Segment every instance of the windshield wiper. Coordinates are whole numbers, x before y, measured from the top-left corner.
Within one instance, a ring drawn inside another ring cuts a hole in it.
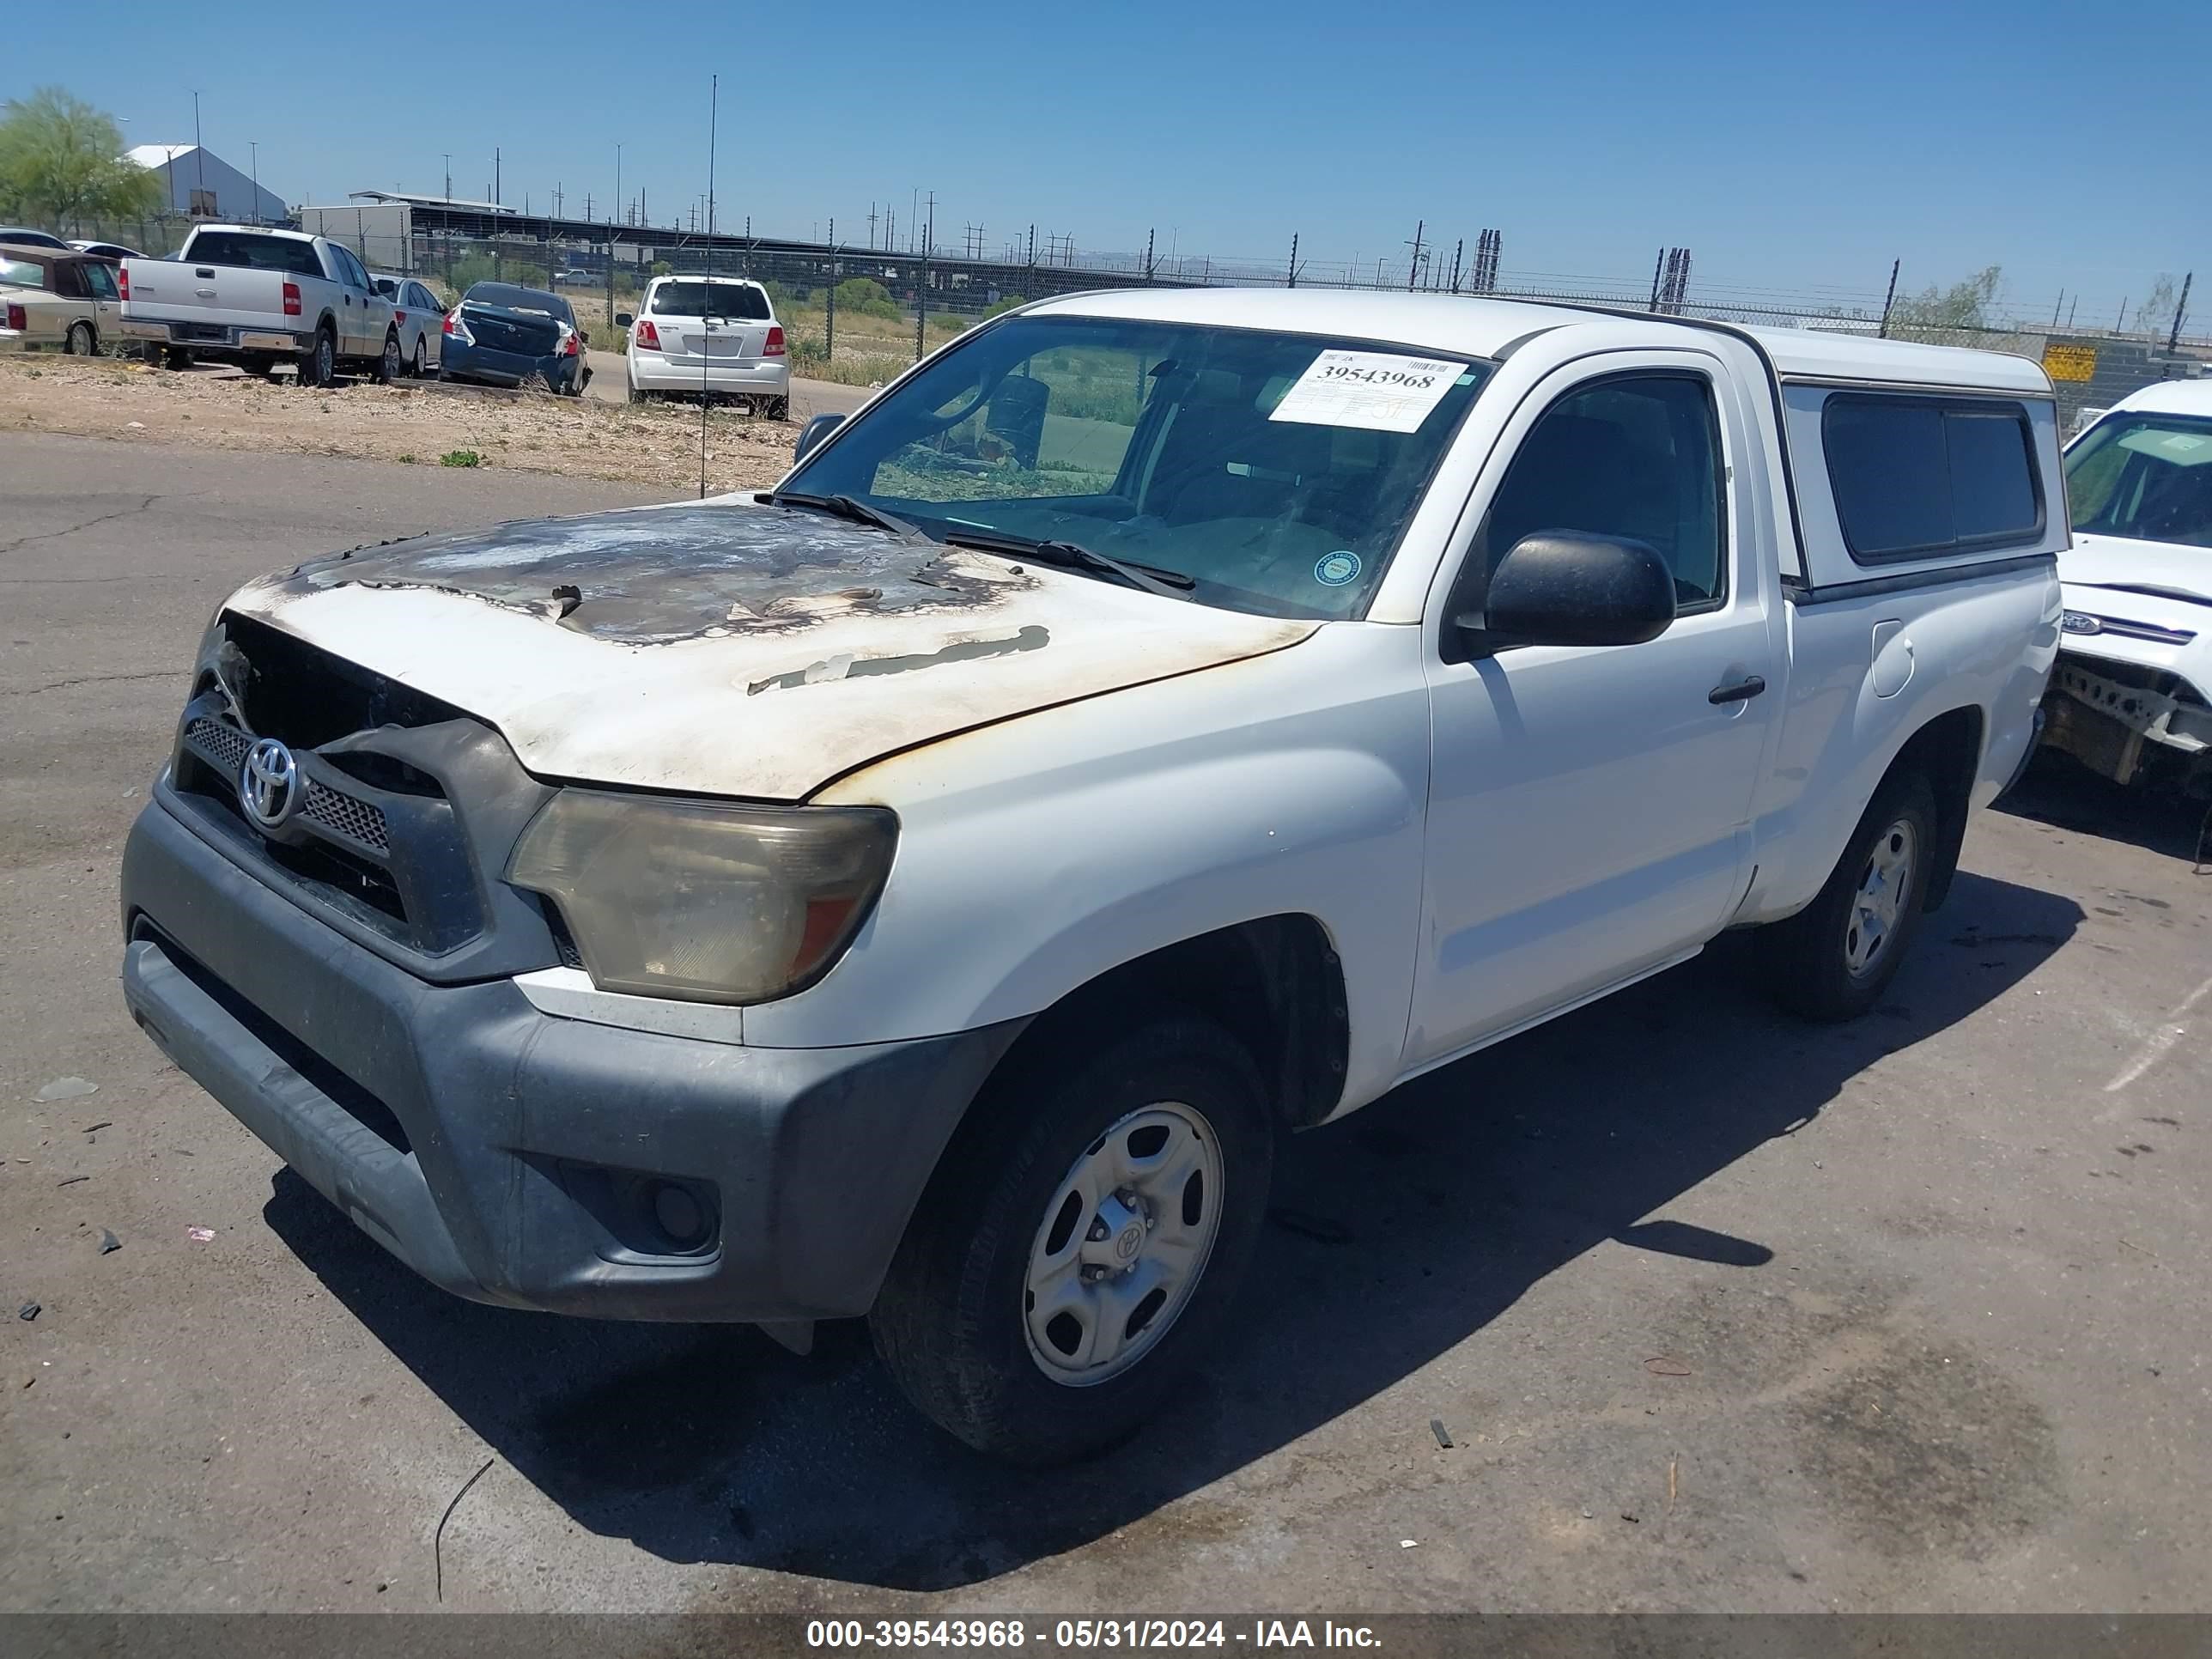
[[[947,530],[943,539],[948,544],[990,552],[1023,556],[1061,568],[1094,571],[1110,575],[1131,586],[1166,597],[1183,599],[1197,586],[1194,579],[1183,573],[1158,567],[1119,560],[1074,542],[1058,538],[1032,538],[1006,532],[956,526]]]
[[[861,524],[889,531],[910,539],[927,542],[932,539],[912,523],[848,494],[819,495],[800,492],[783,491],[763,493],[755,498],[763,504],[807,507]]]

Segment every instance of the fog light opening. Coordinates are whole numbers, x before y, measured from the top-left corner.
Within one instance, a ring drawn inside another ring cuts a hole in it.
[[[696,1195],[682,1185],[666,1181],[654,1182],[650,1194],[651,1211],[657,1226],[679,1251],[696,1249],[706,1243],[711,1228],[711,1219]]]

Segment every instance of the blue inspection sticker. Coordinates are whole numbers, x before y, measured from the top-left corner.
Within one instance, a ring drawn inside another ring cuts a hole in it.
[[[1338,550],[1324,556],[1315,566],[1315,579],[1322,585],[1335,586],[1348,585],[1358,577],[1362,568],[1361,560],[1350,550]]]

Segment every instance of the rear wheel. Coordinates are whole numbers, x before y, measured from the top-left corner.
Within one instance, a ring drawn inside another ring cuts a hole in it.
[[[377,384],[386,386],[394,385],[400,375],[403,359],[398,335],[395,331],[388,331],[380,356],[376,361],[373,376]]]
[[[331,384],[336,368],[336,351],[334,337],[328,327],[319,329],[313,344],[300,357],[299,382],[302,387],[326,388]]]
[[[97,349],[96,331],[91,323],[79,320],[70,325],[67,333],[64,349],[70,356],[94,356]]]
[[[1897,971],[1917,928],[1936,843],[1938,817],[1933,790],[1922,773],[1906,770],[1887,778],[1860,821],[1832,875],[1813,902],[1798,915],[1760,930],[1758,943],[1768,991],[1785,1007],[1813,1019],[1838,1020],[1857,1017],[1872,1009]]]
[[[787,421],[790,416],[790,401],[787,396],[771,398],[766,403],[765,412],[769,418],[779,421]]]
[[[185,371],[191,367],[192,360],[189,352],[184,349],[172,346],[164,349],[162,362],[164,367],[172,371]]]
[[[1164,1015],[1074,1058],[1060,1045],[997,1078],[948,1149],[902,1240],[871,1320],[877,1348],[900,1387],[920,1410],[968,1444],[995,1456],[1034,1466],[1066,1462],[1119,1441],[1160,1407],[1223,1321],[1259,1237],[1272,1171],[1273,1133],[1257,1071],[1246,1051],[1216,1024]]]

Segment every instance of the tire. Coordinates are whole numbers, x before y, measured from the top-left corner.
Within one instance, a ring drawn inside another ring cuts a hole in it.
[[[1759,958],[1769,993],[1785,1008],[1809,1018],[1830,1022],[1856,1018],[1874,1008],[1908,952],[1918,925],[1937,842],[1938,814],[1932,787],[1920,772],[1907,769],[1887,777],[1858,823],[1832,873],[1811,904],[1796,915],[1759,931]]]
[[[191,354],[184,349],[173,346],[163,348],[162,366],[169,370],[180,372],[190,369],[193,362]]]
[[[318,330],[315,343],[299,359],[299,384],[303,387],[328,388],[336,374],[336,349],[334,335],[327,326]]]
[[[273,377],[277,366],[276,361],[263,357],[256,357],[243,362],[242,367],[246,374],[264,380]]]
[[[648,401],[651,394],[641,389],[632,381],[627,384],[627,401],[633,404],[643,404]]]
[[[164,366],[167,348],[156,342],[147,342],[142,347],[143,359],[148,366],[158,368]]]
[[[896,1252],[870,1322],[877,1350],[901,1389],[921,1413],[974,1449],[1018,1465],[1045,1466],[1079,1458],[1120,1441],[1162,1406],[1222,1322],[1261,1235],[1276,1139],[1256,1066],[1240,1045],[1212,1023],[1170,1014],[1125,1027],[1122,1035],[1090,1049],[1041,1044],[994,1079],[946,1151]],[[1048,1284],[1048,1314],[1036,1313],[1038,1284]],[[1139,1201],[1127,1208],[1109,1182]]]
[[[79,321],[70,325],[65,338],[64,349],[68,355],[87,356],[97,355],[97,332],[91,322]]]
[[[769,399],[765,405],[765,413],[769,418],[781,422],[788,420],[790,414],[790,400],[787,396]]]
[[[388,386],[396,383],[401,374],[403,358],[397,330],[388,330],[380,354],[374,362],[372,371],[372,377],[376,384]]]
[[[420,380],[427,376],[425,340],[418,335],[412,357],[410,371],[411,378]]]

